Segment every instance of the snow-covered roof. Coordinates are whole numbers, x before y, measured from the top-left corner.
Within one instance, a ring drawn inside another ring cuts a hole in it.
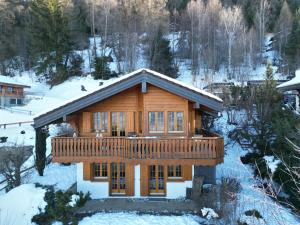
[[[30,86],[22,84],[23,83],[18,82],[12,77],[11,77],[0,75],[0,84],[8,84],[16,86],[29,87],[30,87]]]
[[[142,81],[137,78],[147,79],[143,81],[151,83],[151,77],[142,76],[146,74],[152,75],[155,79],[156,77],[157,86],[160,86],[160,83],[165,82],[171,83],[177,87],[181,88],[181,92],[187,99],[191,98],[195,98],[195,96],[187,96],[187,91],[189,91],[195,95],[196,95],[197,99],[195,102],[201,103],[201,101],[208,104],[201,104],[205,105],[213,110],[217,111],[221,110],[222,104],[223,103],[222,99],[208,92],[172,78],[152,70],[144,68],[142,68],[125,75],[124,75],[119,78],[108,81],[103,85],[96,90],[97,91],[88,92],[82,96],[66,101],[55,107],[39,114],[34,118],[35,126],[37,126],[36,121],[38,120],[43,121],[43,116],[60,109],[60,113],[62,113],[64,107],[69,107],[71,109],[67,112],[66,110],[64,113],[68,114],[72,108],[73,112],[75,111],[74,108],[78,109],[78,107],[72,107],[70,105],[77,102],[81,101],[80,107],[84,108],[93,102],[95,103],[96,100],[100,101],[102,98],[111,96],[109,89],[119,84],[124,86],[123,89],[128,89],[130,84],[136,84]],[[54,118],[59,119],[57,112],[56,115],[53,115],[51,120],[54,121]],[[131,80],[129,84],[125,84],[125,81],[128,81]],[[182,88],[184,88],[185,92],[183,92]],[[97,95],[101,95],[100,99]],[[157,78],[159,78],[159,83]]]
[[[297,75],[292,79],[277,86],[277,88],[283,91],[296,90],[300,90],[300,69],[298,70],[297,70],[295,74]]]

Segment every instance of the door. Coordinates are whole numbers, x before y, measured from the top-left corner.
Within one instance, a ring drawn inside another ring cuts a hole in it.
[[[164,166],[160,165],[150,165],[149,168],[149,189],[150,195],[161,195],[165,194],[165,181]]]
[[[111,163],[111,194],[125,194],[126,184],[125,164],[126,163]]]
[[[111,112],[111,135],[114,136],[125,136],[125,112]]]

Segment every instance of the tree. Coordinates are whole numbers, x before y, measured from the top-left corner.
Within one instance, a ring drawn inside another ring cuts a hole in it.
[[[49,135],[48,133],[48,129],[44,128],[38,128],[34,131],[36,131],[36,139],[35,154],[35,163],[37,171],[40,176],[43,176],[46,163],[46,140]]]
[[[32,52],[34,54],[37,61],[37,73],[45,75],[51,84],[56,84],[68,79],[68,64],[73,44],[71,41],[69,25],[67,16],[64,13],[64,5],[58,0],[33,0],[30,6],[31,17],[28,25]]]
[[[287,44],[288,40],[288,37],[291,31],[292,25],[292,21],[293,17],[289,7],[286,1],[284,1],[283,5],[280,12],[279,18],[277,22],[276,29],[277,35],[277,41],[276,43],[278,47],[279,51],[279,55],[282,55],[282,51],[283,47]]]
[[[32,154],[32,146],[21,146],[15,145],[13,146],[5,146],[0,148],[0,174],[4,176],[6,180],[7,184],[7,191],[12,189],[13,188],[18,186],[21,185],[21,168],[26,159]]]
[[[240,33],[242,32],[244,24],[243,23],[242,11],[241,11],[240,7],[235,6],[232,8],[223,9],[221,13],[221,18],[226,36],[227,41],[228,57],[228,66],[227,68],[229,77],[231,80],[232,72],[232,51],[234,43],[234,41],[238,38]]]
[[[162,73],[166,75],[171,77],[176,78],[177,76],[178,69],[174,66],[173,61],[173,56],[170,49],[169,42],[170,41],[165,38],[164,39],[161,29],[159,28],[157,32],[155,37],[150,45],[148,50],[150,54],[150,60],[149,58],[150,64],[150,68],[154,70]]]
[[[95,71],[93,73],[93,77],[96,79],[102,79],[106,80],[110,78],[112,74],[108,65],[107,58],[108,57],[97,57],[96,56],[94,65]]]

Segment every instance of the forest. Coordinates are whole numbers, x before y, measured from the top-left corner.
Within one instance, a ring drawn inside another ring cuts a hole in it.
[[[276,55],[271,63],[277,67],[279,72],[287,75],[292,74],[299,65],[300,33],[300,0],[294,0],[145,0],[32,0],[28,1],[16,0],[1,0],[0,5],[0,74],[13,76],[18,71],[32,70],[38,75],[53,85],[60,83],[70,77],[89,72],[96,78],[108,79],[112,76],[132,71],[143,66],[159,71],[173,77],[177,77],[180,66],[184,61],[194,78],[204,75],[206,80],[210,80],[217,71],[224,71],[228,79],[247,80],[249,71],[256,68],[260,64],[267,64],[265,56],[266,50],[265,39],[267,34],[272,33],[271,39],[273,44],[271,50],[276,50]],[[92,45],[94,50],[88,52],[90,71],[82,71],[82,65],[84,61],[80,52]],[[112,72],[108,65],[109,62],[114,62],[116,68]],[[145,60],[141,66],[139,60],[142,56]]]

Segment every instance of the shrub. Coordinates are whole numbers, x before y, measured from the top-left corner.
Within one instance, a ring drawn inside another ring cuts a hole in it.
[[[259,213],[260,212],[255,209],[251,209],[253,210],[247,210],[245,213],[246,216],[253,216],[259,219],[260,217],[262,219],[263,218],[261,214]]]
[[[79,207],[83,206],[86,202],[86,201],[90,199],[90,193],[84,194],[81,192],[77,193],[80,197],[75,206],[73,207],[69,205],[69,203],[73,194],[72,192],[68,192],[56,191],[55,193],[53,186],[42,186],[38,184],[36,185],[47,189],[44,199],[47,203],[47,205],[44,212],[40,212],[40,214],[36,215],[32,218],[32,222],[33,222],[39,225],[51,225],[55,221],[59,221],[65,224],[78,224],[78,220],[74,215],[73,209]]]

